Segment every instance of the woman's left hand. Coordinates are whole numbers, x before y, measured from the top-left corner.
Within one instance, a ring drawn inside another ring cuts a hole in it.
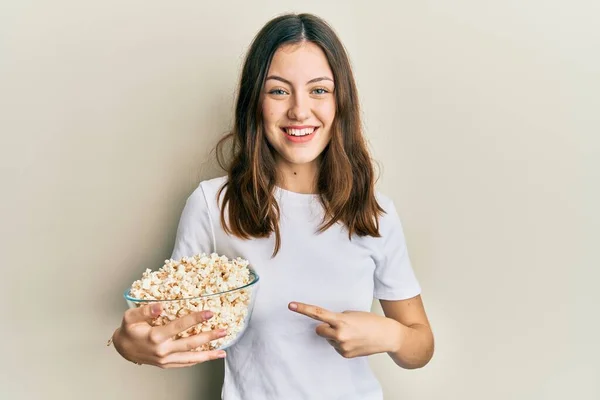
[[[317,326],[316,333],[327,340],[339,354],[346,358],[360,357],[378,353],[397,351],[402,342],[403,329],[401,324],[395,320],[368,312],[352,311],[345,311],[341,313],[332,312],[320,307],[296,302],[288,304],[289,309],[324,323]]]

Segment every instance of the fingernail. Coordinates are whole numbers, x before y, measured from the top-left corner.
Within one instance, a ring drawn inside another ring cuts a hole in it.
[[[224,352],[220,352],[218,355],[218,358],[224,358],[226,357],[226,353],[223,351]]]
[[[297,308],[298,308],[296,303],[290,303],[289,305],[289,309],[293,311],[297,310]]]
[[[160,314],[161,310],[161,305],[158,303],[154,303],[152,304],[151,305],[151,311],[153,315],[157,315]]]
[[[208,311],[204,311],[204,318],[208,319],[212,318],[214,314],[212,313],[214,312]]]
[[[228,333],[227,332],[225,329],[221,329],[220,331],[219,329],[219,335],[224,336]]]

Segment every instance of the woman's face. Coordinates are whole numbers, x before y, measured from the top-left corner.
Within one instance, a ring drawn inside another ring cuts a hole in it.
[[[276,151],[277,163],[286,163],[292,166],[302,165],[315,162],[328,144],[331,138],[331,128],[335,115],[335,102],[333,74],[325,55],[319,46],[310,42],[283,46],[277,50],[273,57],[265,82],[262,106],[263,121],[268,142]]]

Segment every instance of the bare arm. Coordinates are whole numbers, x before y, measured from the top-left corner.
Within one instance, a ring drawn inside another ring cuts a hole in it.
[[[395,301],[379,300],[386,317],[395,321],[393,332],[392,348],[387,352],[396,364],[403,368],[410,369],[420,368],[426,365],[432,358],[434,351],[434,338],[422,301],[420,295],[410,299]]]

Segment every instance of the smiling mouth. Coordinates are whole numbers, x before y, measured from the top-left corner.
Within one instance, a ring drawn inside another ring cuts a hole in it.
[[[288,136],[301,138],[299,137],[304,137],[312,135],[318,128],[319,127],[307,127],[305,128],[281,128]]]

